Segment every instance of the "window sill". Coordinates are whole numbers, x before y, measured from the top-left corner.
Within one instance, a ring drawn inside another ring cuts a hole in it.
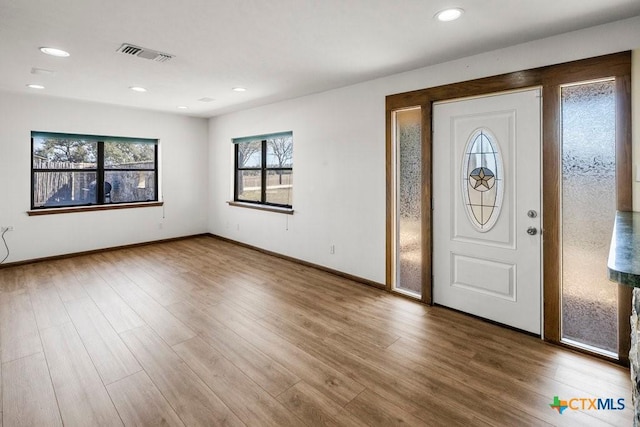
[[[231,206],[246,208],[271,212],[293,215],[294,211],[292,208],[288,208],[273,206],[241,202],[231,201],[226,202]]]
[[[115,210],[122,209],[141,208],[163,206],[163,202],[159,201],[157,202],[122,203],[114,204],[97,205],[87,206],[80,206],[72,207],[54,208],[36,209],[27,211],[28,216],[34,216],[58,214],[71,213],[88,212],[92,211]]]

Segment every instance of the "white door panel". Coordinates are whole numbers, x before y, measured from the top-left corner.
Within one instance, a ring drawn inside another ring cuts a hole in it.
[[[434,275],[433,296],[436,303],[534,333],[541,332],[541,238],[539,233],[541,221],[540,151],[541,145],[540,122],[540,92],[536,89],[435,104],[433,112],[433,196],[434,200],[433,223],[433,269]],[[532,226],[538,233],[531,236],[526,230]],[[533,219],[527,215],[530,209],[537,213]]]
[[[499,219],[491,230],[479,234],[469,220],[465,211],[460,180],[451,179],[449,184],[453,187],[449,190],[453,196],[453,239],[462,242],[472,242],[514,248],[514,222],[512,217],[514,198],[514,186],[506,186],[503,201],[503,207]],[[484,128],[492,130],[497,141],[508,141],[513,139],[515,116],[515,111],[506,111],[504,112],[496,112],[480,115],[475,115],[452,118],[451,137],[453,141],[461,141],[466,142],[470,134],[479,127],[480,122]],[[464,144],[450,144],[450,173],[459,175],[463,157]],[[509,145],[505,144],[501,146],[504,162],[504,171],[507,177],[513,174],[513,153]]]

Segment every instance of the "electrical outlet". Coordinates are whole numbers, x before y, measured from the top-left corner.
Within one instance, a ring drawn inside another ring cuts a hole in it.
[[[335,254],[335,245],[330,245],[330,254]]]
[[[0,228],[0,232],[11,231],[15,230],[13,226],[3,226]]]

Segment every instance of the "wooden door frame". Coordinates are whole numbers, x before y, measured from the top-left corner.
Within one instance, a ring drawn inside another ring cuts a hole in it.
[[[543,98],[542,116],[543,238],[543,280],[544,340],[561,345],[561,313],[560,308],[561,285],[560,184],[561,166],[560,87],[565,84],[613,77],[616,81],[616,163],[617,210],[632,211],[631,98],[631,51],[619,53],[446,85],[386,96],[386,289],[392,291],[393,275],[395,204],[393,198],[395,191],[393,156],[393,111],[420,106],[422,113],[422,249],[423,282],[421,302],[432,305],[432,212],[431,208],[432,188],[431,164],[432,160],[432,109],[435,102],[541,86]],[[630,345],[630,335],[631,289],[618,284],[618,350],[620,363],[628,365],[628,353]]]

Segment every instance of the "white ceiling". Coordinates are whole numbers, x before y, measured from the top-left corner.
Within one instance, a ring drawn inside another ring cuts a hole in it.
[[[47,87],[37,94],[93,101],[205,117],[322,91],[586,27],[640,15],[640,0],[211,0],[0,0],[0,91],[35,92],[25,84],[39,83]],[[115,51],[125,42],[175,55],[169,62],[161,63],[121,54]],[[450,6],[462,7],[467,12],[457,22],[441,23],[432,18],[437,11]],[[70,58],[49,57],[38,51],[41,46],[57,47],[71,52]],[[35,75],[30,72],[34,67],[55,71],[54,75]],[[149,92],[134,93],[129,86],[144,86]],[[247,87],[247,91],[241,94],[230,89],[237,86]],[[197,101],[204,96],[216,99],[207,103]],[[177,110],[178,105],[188,106],[189,110]]]

